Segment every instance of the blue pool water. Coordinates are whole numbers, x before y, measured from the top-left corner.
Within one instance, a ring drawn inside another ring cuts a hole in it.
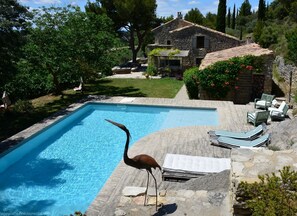
[[[91,104],[86,105],[22,143],[19,147],[0,158],[0,213],[7,212],[16,214],[25,213],[29,215],[43,214],[52,215],[68,215],[77,211],[85,212],[122,158],[126,136],[124,132],[103,119],[109,119],[124,124],[130,130],[132,137],[131,146],[134,142],[151,133],[163,129],[181,126],[202,125],[218,125],[218,115],[216,109],[181,109],[165,107],[131,105],[97,104]]]

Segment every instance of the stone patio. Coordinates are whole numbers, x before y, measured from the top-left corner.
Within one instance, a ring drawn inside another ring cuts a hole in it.
[[[157,179],[159,195],[159,202],[158,211],[155,210],[154,187],[154,181],[150,181],[149,187],[154,188],[149,193],[150,197],[148,206],[143,206],[143,193],[131,195],[129,191],[123,192],[125,188],[130,187],[142,188],[146,186],[147,175],[145,171],[141,171],[127,166],[121,161],[113,173],[88,209],[87,215],[147,215],[164,215],[168,214],[175,215],[221,215],[223,216],[232,215],[234,198],[233,194],[237,184],[241,180],[245,180],[252,181],[256,180],[258,174],[268,173],[279,169],[284,165],[293,165],[296,170],[297,159],[295,151],[274,152],[266,149],[240,149],[232,150],[211,145],[206,131],[220,129],[236,131],[246,131],[254,127],[246,122],[246,112],[254,110],[253,103],[245,105],[235,105],[229,101],[188,100],[182,96],[185,92],[179,94],[179,99],[143,98],[115,97],[110,98],[106,97],[91,96],[85,101],[96,101],[100,103],[111,103],[157,105],[191,107],[216,108],[219,116],[219,125],[215,126],[196,126],[175,128],[159,131],[142,138],[133,145],[129,150],[129,157],[142,153],[148,154],[154,157],[158,162],[162,166],[166,153],[172,153],[203,156],[214,157],[231,157],[232,163],[232,167],[231,171],[224,171],[220,173],[203,176],[184,183],[161,181],[161,174],[158,170],[153,172]],[[80,103],[74,104],[64,111],[56,114],[56,115],[36,124],[7,140],[13,143],[30,136],[37,131],[58,120],[68,113],[75,110],[84,104],[84,100]],[[269,125],[275,124],[270,122]],[[133,131],[131,133],[133,137]]]

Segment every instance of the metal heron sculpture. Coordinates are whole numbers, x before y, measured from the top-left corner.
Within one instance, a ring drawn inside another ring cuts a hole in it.
[[[161,169],[160,165],[157,163],[155,159],[150,156],[145,154],[141,154],[131,158],[128,157],[128,149],[131,136],[129,130],[123,125],[107,119],[105,120],[107,121],[123,130],[126,134],[127,137],[124,151],[123,155],[124,163],[128,165],[129,166],[139,169],[144,169],[147,171],[148,177],[147,181],[147,185],[145,193],[144,206],[146,203],[147,195],[149,180],[149,174],[151,174],[153,178],[155,183],[156,197],[156,212],[157,210],[157,201],[158,197],[157,192],[157,184],[156,179],[152,173],[152,168],[156,169],[157,168]]]

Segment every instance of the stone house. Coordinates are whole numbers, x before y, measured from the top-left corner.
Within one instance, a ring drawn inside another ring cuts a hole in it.
[[[182,72],[186,69],[195,66],[199,66],[202,60],[206,55],[208,53],[242,45],[242,41],[234,37],[218,31],[183,20],[180,12],[179,11],[177,18],[166,23],[152,30],[154,34],[155,40],[154,44],[148,45],[149,52],[150,51],[156,48],[161,48],[163,51],[153,56],[153,60],[158,69],[168,67],[172,70]],[[180,52],[170,56],[166,49],[178,49]]]

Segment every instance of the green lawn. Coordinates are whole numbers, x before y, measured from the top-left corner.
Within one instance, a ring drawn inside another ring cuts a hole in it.
[[[120,96],[143,97],[167,98],[174,98],[177,93],[183,85],[183,81],[172,79],[167,78],[165,79],[107,79],[103,79],[99,81],[96,85],[86,85],[87,91],[88,89],[89,94],[98,94],[112,96]]]
[[[144,97],[173,98],[183,85],[183,81],[181,81],[167,78],[169,79],[154,79],[150,80],[142,79],[102,79],[90,84],[85,84],[85,89],[83,93],[76,93],[71,89],[63,92],[63,96],[59,95],[59,96],[48,95],[37,98],[31,101],[34,107],[33,111],[20,113],[15,111],[12,106],[6,111],[0,109],[0,141],[1,141],[17,133],[22,130],[64,108],[90,94],[96,95],[117,96]]]

